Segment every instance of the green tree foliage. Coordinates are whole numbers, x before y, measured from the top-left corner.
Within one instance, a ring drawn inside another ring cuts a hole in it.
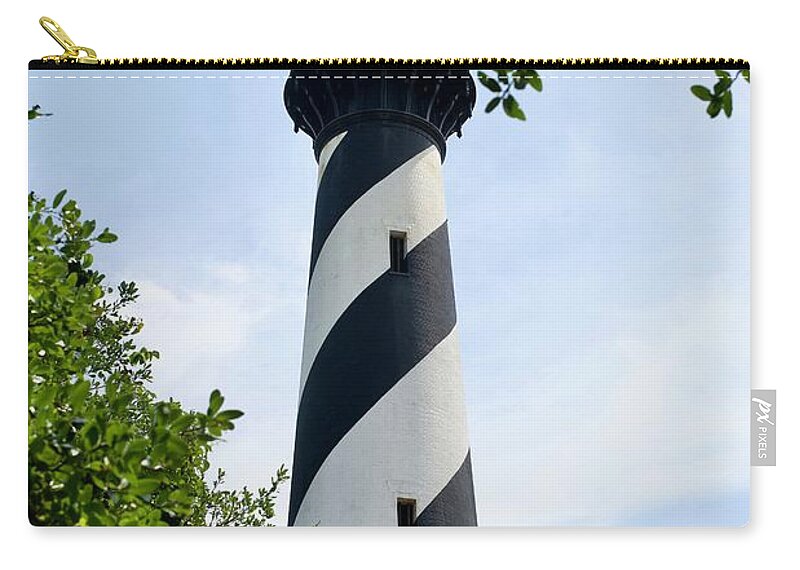
[[[750,81],[750,69],[738,70],[732,79],[729,72],[722,70],[716,70],[715,73],[718,79],[712,89],[702,85],[693,85],[690,89],[693,94],[702,101],[707,102],[707,106],[706,111],[711,118],[715,118],[720,115],[721,110],[728,119],[732,116],[733,108],[733,96],[731,88],[739,77],[743,77],[748,84]]]
[[[512,86],[516,89],[521,90],[528,86],[541,93],[543,85],[540,75],[534,70],[516,69],[518,70],[493,70],[497,78],[491,77],[484,71],[478,71],[479,82],[494,95],[485,108],[485,113],[490,113],[501,104],[506,116],[520,120],[526,120],[526,116],[511,91]],[[737,70],[733,78],[728,71],[716,70],[715,73],[718,79],[712,89],[702,85],[695,85],[691,87],[691,92],[702,101],[708,102],[706,110],[711,118],[716,118],[722,111],[728,119],[732,116],[733,108],[733,95],[731,89],[733,85],[739,77],[743,77],[748,84],[750,80],[750,69]]]
[[[508,117],[523,121],[527,119],[511,89],[523,90],[528,86],[540,93],[543,87],[541,78],[535,70],[519,69],[516,70],[494,70],[496,77],[490,77],[485,71],[478,71],[479,82],[494,95],[485,108],[485,113],[490,113],[500,105]]]
[[[52,113],[43,113],[39,110],[42,108],[38,105],[34,105],[33,107],[28,110],[28,120],[31,120],[47,116],[52,116]]]
[[[224,469],[219,469],[210,489],[206,488],[203,495],[206,501],[206,511],[204,515],[205,524],[209,526],[264,526],[266,521],[274,516],[274,499],[280,484],[289,479],[286,469],[282,466],[271,480],[271,486],[267,488],[261,488],[254,494],[245,487],[240,491],[223,490],[221,486],[224,482],[225,473]]]
[[[282,465],[269,488],[255,492],[222,490],[224,471],[209,485],[205,480],[211,448],[243,413],[237,410],[223,409],[224,398],[217,389],[211,393],[206,413],[184,410],[177,401],[159,401],[147,385],[158,352],[135,346],[134,339],[144,324],[126,312],[139,296],[135,283],[120,283],[116,288],[105,285],[105,276],[95,269],[91,250],[95,245],[112,243],[118,238],[106,228],[99,232],[94,221],[81,219],[81,212],[74,200],[65,200],[66,191],[60,191],[51,203],[31,193],[28,200],[28,363],[29,520],[36,525],[191,525],[262,526],[274,516],[274,499],[280,485],[289,477]]]

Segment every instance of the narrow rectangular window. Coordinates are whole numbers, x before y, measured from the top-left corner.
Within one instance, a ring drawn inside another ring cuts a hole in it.
[[[407,250],[407,235],[403,232],[393,232],[390,232],[389,246],[390,252],[390,271],[394,273],[400,273],[404,274],[408,273],[408,268],[406,256]]]
[[[414,526],[416,515],[416,503],[415,499],[399,498],[397,500],[397,506],[398,526]]]

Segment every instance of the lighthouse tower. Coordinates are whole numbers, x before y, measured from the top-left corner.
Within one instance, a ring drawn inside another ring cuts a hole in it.
[[[285,86],[284,103],[296,129],[311,136],[318,165],[318,183],[311,256],[289,516],[289,525],[387,526],[424,525],[473,526],[477,523],[462,382],[442,171],[448,136],[460,132],[475,103],[475,86],[467,70],[293,70]]]

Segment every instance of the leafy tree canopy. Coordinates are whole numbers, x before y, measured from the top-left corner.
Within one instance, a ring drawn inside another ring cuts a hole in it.
[[[28,197],[28,365],[29,520],[36,525],[183,525],[266,526],[274,515],[274,501],[280,484],[289,478],[282,465],[266,489],[233,491],[223,489],[224,470],[209,484],[205,479],[211,449],[244,413],[223,407],[224,397],[214,389],[205,412],[187,411],[175,400],[159,401],[148,387],[157,351],[135,346],[134,337],[142,330],[143,322],[127,313],[139,295],[135,283],[122,282],[116,287],[107,286],[104,275],[95,269],[91,249],[98,244],[112,244],[117,238],[108,228],[98,231],[94,220],[82,220],[79,205],[61,190],[50,203],[32,193]]]

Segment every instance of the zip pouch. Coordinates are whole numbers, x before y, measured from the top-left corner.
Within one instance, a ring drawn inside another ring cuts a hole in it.
[[[29,518],[33,525],[343,526],[743,526],[749,518],[749,64],[740,60],[104,60],[74,43],[55,22],[45,17],[41,22],[65,53],[29,63]]]

